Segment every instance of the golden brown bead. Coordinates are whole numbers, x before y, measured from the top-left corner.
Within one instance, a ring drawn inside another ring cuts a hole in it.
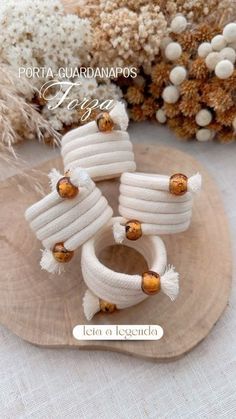
[[[151,271],[147,271],[142,274],[142,283],[141,287],[144,293],[150,295],[151,295],[155,294],[159,292],[161,288],[160,275],[155,272]]]
[[[176,174],[175,174],[170,177],[169,190],[171,194],[177,195],[179,196],[185,194],[187,191],[187,184],[188,178],[184,174],[178,173]]]
[[[77,195],[79,191],[78,187],[77,187],[71,183],[70,179],[68,176],[64,176],[57,182],[57,186],[56,187],[57,191],[61,198],[68,199],[72,199]]]
[[[105,112],[101,113],[97,116],[96,121],[99,131],[104,132],[109,132],[113,130],[114,128],[114,123],[109,113],[108,112]]]
[[[142,235],[142,231],[141,224],[139,221],[135,220],[129,220],[125,225],[126,234],[126,238],[133,241],[138,240]]]
[[[103,300],[100,300],[100,310],[103,312],[109,313],[113,313],[116,309],[116,305],[107,301]]]
[[[53,255],[57,262],[61,263],[65,263],[69,262],[72,258],[74,254],[74,251],[70,251],[68,250],[64,247],[64,243],[60,242],[62,243],[56,243],[53,248],[52,253],[53,251]]]

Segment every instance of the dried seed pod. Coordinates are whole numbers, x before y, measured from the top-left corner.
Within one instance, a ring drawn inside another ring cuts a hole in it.
[[[70,177],[66,176],[64,176],[57,182],[57,186],[56,187],[57,191],[61,198],[68,199],[72,199],[78,194],[79,190],[80,189],[71,183]]]

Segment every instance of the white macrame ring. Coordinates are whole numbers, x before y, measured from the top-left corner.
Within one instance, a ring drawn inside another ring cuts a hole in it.
[[[191,192],[199,190],[201,183],[201,177],[198,173],[188,179],[188,191],[183,195],[177,196],[170,193],[169,188],[170,176],[134,172],[136,173],[124,173],[121,177],[119,204],[119,214],[124,217],[126,221],[135,219],[142,223],[142,230],[143,234],[151,235],[162,234],[171,234],[183,232],[189,227],[191,220],[193,200]]]
[[[61,174],[54,169],[50,175],[52,182],[52,192],[26,210],[25,217],[36,236],[42,243],[45,249],[41,262],[41,267],[52,273],[56,272],[59,273],[64,270],[64,264],[56,262],[53,257],[52,249],[56,243],[63,243],[65,248],[69,251],[74,251],[90,238],[101,228],[107,223],[112,216],[112,210],[107,201],[85,171],[77,168],[76,170],[72,171],[74,183],[78,186],[80,182],[81,172],[86,180],[79,185],[79,194],[72,199],[62,199],[55,188],[58,180],[63,177]]]
[[[124,104],[118,102],[110,113],[115,126],[114,130],[107,132],[100,132],[96,122],[94,121],[68,132],[62,139],[61,146],[61,154],[63,159],[65,170],[70,170],[79,166],[86,169],[92,179],[99,180],[117,177],[124,172],[134,171],[136,168],[132,144],[129,138],[129,135],[126,130],[128,125],[128,119]]]
[[[88,289],[84,296],[83,305],[86,318],[90,320],[99,309],[99,300],[104,300],[115,304],[118,309],[123,309],[134,305],[146,299],[148,295],[144,293],[141,287],[142,283],[142,275],[130,275],[114,271],[103,265],[98,258],[101,251],[105,248],[114,244],[113,227],[116,223],[122,223],[125,221],[120,217],[115,217],[110,220],[108,224],[86,243],[83,245],[82,250],[81,264],[83,277]],[[144,236],[136,242],[125,240],[124,244],[135,249],[142,254],[147,262],[149,269],[157,273],[161,276],[161,290],[165,293],[174,301],[178,293],[178,275],[171,266],[167,272],[167,258],[165,246],[161,238],[154,236]]]

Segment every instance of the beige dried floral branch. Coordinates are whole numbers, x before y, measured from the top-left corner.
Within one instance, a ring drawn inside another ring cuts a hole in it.
[[[47,134],[52,139],[54,144],[58,146],[60,143],[60,135],[53,129],[48,121],[44,119],[42,115],[38,111],[36,106],[27,102],[27,100],[32,100],[33,96],[37,93],[35,89],[26,78],[20,78],[11,67],[5,64],[0,64],[0,143],[7,146],[11,152],[14,144],[25,139],[37,139],[41,142]]]

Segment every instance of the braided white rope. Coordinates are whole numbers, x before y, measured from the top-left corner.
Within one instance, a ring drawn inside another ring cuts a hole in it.
[[[112,210],[107,201],[85,171],[78,168],[70,173],[70,180],[74,185],[79,187],[79,193],[72,199],[65,199],[61,198],[56,189],[57,181],[63,176],[54,169],[50,174],[52,192],[26,210],[25,217],[30,224],[31,229],[35,232],[36,237],[41,240],[45,249],[42,256],[41,263],[41,268],[53,273],[57,272],[59,273],[63,271],[63,265],[55,260],[53,256],[52,249],[56,243],[63,243],[64,247],[69,251],[74,251],[86,241],[92,237],[97,231],[105,225],[112,216]]]
[[[142,280],[142,275],[130,275],[116,272],[108,268],[101,263],[98,258],[102,249],[114,244],[114,240],[112,231],[115,224],[125,222],[120,216],[110,219],[109,223],[87,242],[83,245],[81,262],[83,277],[85,282],[89,289],[85,294],[83,302],[84,312],[87,319],[90,321],[94,314],[99,311],[99,299],[108,301],[116,305],[118,309],[126,308],[136,304],[142,301],[148,297],[141,288]],[[156,236],[144,236],[136,243],[125,240],[125,245],[134,248],[142,254],[146,260],[150,270],[158,273],[161,277],[161,289],[166,294],[174,301],[178,293],[178,276],[173,267],[167,268],[167,258],[165,246],[162,240]]]
[[[187,192],[183,195],[177,196],[170,193],[169,190],[170,177],[165,175],[142,173],[134,172],[136,173],[123,173],[121,177],[119,204],[119,214],[127,221],[137,219],[142,225],[142,233],[145,235],[174,234],[184,232],[189,226],[191,221],[193,201],[193,192],[199,190],[201,186],[201,176],[197,174],[189,178],[187,182]],[[122,226],[117,223],[114,227],[114,236],[117,243],[122,243],[126,235],[125,224]]]
[[[68,133],[62,138],[61,147],[61,154],[64,162],[65,170],[70,170],[79,166],[85,168],[92,179],[98,180],[107,178],[111,178],[119,176],[126,171],[134,171],[136,168],[134,157],[132,144],[126,131],[128,124],[128,119],[124,104],[118,102],[110,113],[116,128],[110,132],[99,132],[96,122],[91,122]]]

